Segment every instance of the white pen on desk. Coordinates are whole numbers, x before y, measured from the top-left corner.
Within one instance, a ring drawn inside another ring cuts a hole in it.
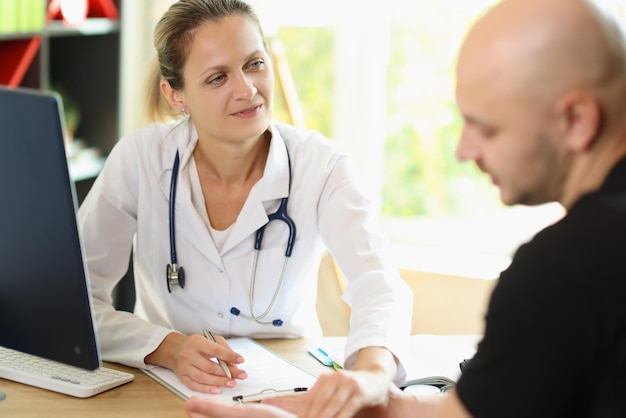
[[[217,358],[218,362],[224,372],[229,379],[233,379],[230,371],[225,361],[221,359]],[[205,337],[212,342],[217,344],[217,342],[210,330],[204,329],[203,332]]]

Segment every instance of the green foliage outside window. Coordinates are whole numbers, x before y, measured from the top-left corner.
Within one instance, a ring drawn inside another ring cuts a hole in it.
[[[436,217],[464,217],[485,208],[482,204],[492,208],[499,206],[493,196],[494,190],[488,183],[488,178],[477,170],[474,164],[457,162],[455,151],[461,128],[461,120],[452,102],[440,111],[450,116],[450,122],[438,128],[435,132],[434,140],[428,141],[409,123],[388,134],[385,144],[385,172],[382,213],[386,215],[405,217],[423,216]]]
[[[485,211],[498,207],[497,199],[493,199],[494,189],[472,163],[457,162],[455,151],[462,126],[462,121],[454,102],[454,58],[461,38],[478,6],[461,8],[462,3],[417,1],[413,2],[399,2],[392,19],[391,32],[391,50],[388,75],[387,106],[387,135],[385,143],[385,176],[383,188],[382,211],[384,215],[399,217],[427,216],[431,218],[460,217],[468,216],[478,211]]]

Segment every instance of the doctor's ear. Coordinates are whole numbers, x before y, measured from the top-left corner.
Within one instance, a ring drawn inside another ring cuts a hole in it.
[[[168,81],[163,79],[160,83],[161,92],[164,96],[172,108],[177,112],[186,113],[184,102],[180,96],[180,91],[173,89]]]

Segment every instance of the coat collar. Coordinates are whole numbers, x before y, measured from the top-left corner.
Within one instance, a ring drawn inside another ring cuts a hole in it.
[[[161,176],[166,173],[167,181],[167,186],[169,190],[169,179],[176,152],[179,152],[180,161],[180,165],[179,169],[182,171],[187,170],[188,165],[198,140],[198,136],[195,127],[189,118],[174,123],[161,140],[160,148],[161,166]]]
[[[290,159],[286,142],[275,127],[272,124],[269,129],[271,136],[270,148],[268,154],[263,176],[254,188],[259,187],[260,191],[260,200],[265,201],[269,201],[289,196],[289,186],[291,174]]]

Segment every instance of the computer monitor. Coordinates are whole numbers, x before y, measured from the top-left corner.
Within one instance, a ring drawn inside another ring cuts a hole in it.
[[[64,143],[63,103],[57,94],[33,89],[0,87],[0,345],[20,351],[90,370],[100,367],[101,361],[95,329],[86,265],[76,218],[77,202],[73,183],[70,178]]]

